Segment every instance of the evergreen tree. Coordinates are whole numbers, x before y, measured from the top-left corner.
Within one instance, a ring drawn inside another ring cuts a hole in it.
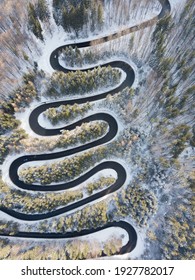
[[[29,3],[28,12],[29,17],[31,17],[36,18],[36,14],[34,5],[31,3]]]
[[[36,37],[42,40],[43,40],[42,31],[42,29],[38,18],[37,18],[34,5],[31,3],[29,3],[28,12],[28,19],[29,29],[33,32]]]
[[[53,0],[53,7],[55,8],[59,6],[61,2],[61,0]]]
[[[79,30],[80,31],[83,27],[83,26],[89,22],[89,17],[93,19],[93,28],[95,31],[95,25],[97,22],[98,5],[92,5],[92,1],[87,0],[77,1],[79,0],[63,1],[57,0],[53,0],[53,6],[54,18],[56,22],[58,25],[62,25],[65,30],[65,31],[70,32],[72,28],[75,32],[78,37]],[[101,6],[99,9],[99,18],[100,22],[102,22],[102,18],[103,12]],[[93,15],[90,15],[91,11],[91,9],[95,9],[95,18],[93,18]]]
[[[91,31],[93,32],[95,29],[95,25],[96,19],[95,21],[96,17],[96,6],[93,6],[91,12]]]
[[[100,27],[103,23],[104,19],[103,12],[103,8],[101,4],[99,4],[98,7],[98,14],[97,19],[98,17],[98,23]]]
[[[90,6],[91,2],[90,0],[83,0],[83,3],[84,5],[87,9],[91,7],[91,4]]]
[[[84,2],[82,2],[80,6],[80,13],[79,18],[80,16],[80,21],[81,27],[85,24],[87,17],[87,15]]]
[[[50,19],[49,18],[49,11],[48,6],[46,2],[46,0],[38,0],[37,7],[36,6],[36,11],[38,16],[41,21],[46,20]]]
[[[69,32],[70,30],[70,25],[69,14],[66,8],[64,7],[63,6],[62,15],[62,25],[65,31]]]

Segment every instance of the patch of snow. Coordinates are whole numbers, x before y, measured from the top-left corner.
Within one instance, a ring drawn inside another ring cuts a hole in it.
[[[4,183],[8,184],[8,186],[19,189],[11,180],[9,176],[9,169],[12,162],[20,156],[26,156],[26,154],[25,153],[21,154],[23,153],[19,154],[16,154],[8,155],[5,159],[2,165],[2,170],[3,170],[2,174],[2,178],[3,182],[6,182]],[[30,193],[34,194],[34,191],[27,191]]]
[[[57,48],[61,46],[71,44],[76,42],[76,43],[98,39],[116,33],[119,29],[118,24],[114,24],[113,22],[111,26],[106,26],[105,30],[103,30],[100,35],[99,32],[96,34],[89,32],[88,37],[86,38],[77,38],[73,40],[69,39],[75,35],[73,34],[65,32],[62,26],[57,26],[53,18],[52,7],[52,2],[48,1],[51,16],[50,21],[52,28],[52,32],[50,33],[45,30],[43,25],[44,44],[40,40],[36,40],[39,47],[42,51],[42,55],[37,59],[38,67],[47,73],[52,74],[54,71],[50,64],[50,56],[53,51]],[[126,26],[120,26],[120,30],[137,25],[143,22],[151,19],[158,15],[161,9],[161,6],[159,2],[155,0],[152,5],[153,8],[148,10],[150,11],[146,13],[143,12],[144,6],[137,11],[136,12],[136,18],[131,17],[130,25]],[[138,13],[143,16],[138,16]],[[143,17],[144,14],[144,19]]]
[[[38,135],[30,128],[29,121],[29,117],[32,111],[39,105],[43,104],[44,103],[36,100],[35,100],[29,105],[30,106],[26,108],[21,112],[19,112],[15,113],[15,115],[16,119],[20,121],[20,128],[24,129],[25,131],[29,136],[38,138],[42,138],[43,137]]]
[[[80,237],[77,239],[84,240],[96,240],[100,242],[104,242],[109,241],[112,237],[121,238],[122,240],[122,246],[124,246],[128,241],[128,237],[127,232],[123,229],[119,227],[111,227],[97,232],[92,234],[81,237]]]
[[[132,219],[128,218],[127,218],[123,220],[129,223],[133,226],[136,231],[137,235],[137,242],[136,246],[132,252],[126,254],[120,255],[115,255],[107,257],[102,258],[100,259],[115,260],[126,260],[133,259],[133,260],[137,259],[141,259],[141,256],[144,252],[146,248],[145,240],[146,236],[146,229],[142,229],[138,228],[134,221]],[[128,239],[128,236],[127,237]]]
[[[32,224],[32,221],[26,221],[20,220],[11,216],[10,215],[5,213],[0,210],[0,220],[3,222],[14,222],[18,224],[20,226],[24,226]],[[0,238],[3,238],[1,235]]]
[[[73,210],[69,211],[64,214],[62,214],[58,215],[59,218],[73,213],[78,211],[81,210],[87,206],[94,205],[92,204],[97,203],[103,200],[105,200],[112,196],[112,193],[107,195],[89,203],[80,207],[76,208]],[[116,158],[113,158],[110,160],[114,160],[121,164],[122,164],[125,169],[127,174],[127,178],[124,184],[121,188],[125,188],[132,178],[133,176],[130,171],[131,168],[130,167],[126,162],[120,159]],[[24,222],[12,217],[9,215],[2,212],[0,212],[1,213],[0,218],[2,215],[2,219],[11,220],[15,221],[21,224],[24,224]],[[104,169],[106,170],[102,170],[101,173],[104,176],[114,176],[116,179],[116,174],[114,170],[111,171],[110,169]],[[10,179],[8,175],[6,176],[4,172],[3,181],[4,181],[10,185],[11,185],[14,187],[19,188],[13,184]],[[38,222],[36,221],[25,221],[26,224],[26,222],[29,224],[35,224]],[[55,217],[57,216],[45,219],[48,221],[57,218]],[[34,193],[34,191],[26,191],[29,192]],[[99,163],[106,161],[104,160]],[[88,181],[89,183],[89,180],[92,178],[89,178]],[[40,221],[46,220],[44,219]],[[85,184],[87,182],[86,180]],[[121,190],[120,188],[119,192]]]
[[[108,159],[115,161],[119,163],[123,166],[126,171],[127,176],[126,180],[124,184],[118,191],[119,191],[123,188],[126,188],[129,183],[132,179],[134,174],[132,173],[131,172],[131,168],[126,162],[121,159],[112,157],[112,158]],[[81,210],[87,206],[89,206],[99,202],[103,200],[105,200],[109,198],[114,194],[112,193],[110,194],[109,194],[96,200],[91,202],[86,205],[79,207],[67,212],[67,213],[58,215],[58,217],[66,216],[68,214],[68,215],[78,211]],[[107,170],[105,174],[103,169],[102,171],[102,175],[105,177],[108,171]],[[105,162],[105,160],[103,160],[96,164],[98,165],[100,163]],[[46,220],[51,220],[54,218],[50,218]]]
[[[193,157],[195,156],[195,151],[194,147],[186,147],[181,153],[179,156],[179,158],[183,159]]]
[[[181,0],[183,1],[179,0],[169,0],[170,3],[172,8],[174,8],[180,6],[181,4],[182,1],[183,3],[182,4],[185,4],[186,0]]]
[[[127,232],[123,229],[119,227],[113,227],[102,230],[98,231],[99,232],[94,233],[79,237],[76,238],[77,240],[86,241],[93,241],[97,240],[98,242],[102,242],[106,243],[108,241],[112,238],[120,238],[122,241],[122,246],[124,246],[128,241],[128,237]],[[37,238],[29,238],[27,239],[33,241],[38,242],[43,241],[43,242],[48,239],[46,238],[44,238],[44,240]],[[0,211],[0,218],[2,217],[1,221],[2,220],[7,220],[5,219],[7,215]],[[10,236],[9,238],[15,239],[22,240],[26,240],[26,238],[21,238],[13,236]],[[75,239],[75,238],[66,238],[65,241],[71,241]],[[5,238],[7,239],[8,237],[6,237],[0,236],[0,238]],[[13,223],[17,221],[13,219]],[[47,240],[52,240],[53,239],[49,239]],[[54,239],[55,241],[57,240],[55,239]]]
[[[52,36],[48,36],[45,38],[44,36],[44,43],[42,46],[42,54],[38,60],[37,63],[38,63],[38,67],[39,69],[44,71],[47,73],[52,74],[55,70],[51,67],[50,62],[50,56],[53,51],[60,46],[63,45],[67,44],[66,40],[68,39],[68,35],[65,32],[63,28],[64,27],[59,26],[53,30],[53,32]]]
[[[70,120],[72,121],[66,120],[62,120],[57,123],[58,124],[53,125],[50,121],[45,115],[44,117],[44,113],[41,113],[38,118],[38,122],[43,128],[50,129],[62,128],[63,127],[66,125],[70,125],[69,124],[77,122],[77,121],[82,119],[87,116],[89,116],[93,114],[94,114],[94,110],[93,109],[89,109],[85,114],[84,112],[84,116],[81,116],[79,115],[73,119]],[[52,109],[52,106],[51,107]]]
[[[172,16],[178,16],[181,12],[185,5],[186,1],[187,0],[181,0],[183,1],[179,0],[169,0],[171,7],[171,12]]]
[[[137,242],[136,246],[133,251],[128,254],[128,259],[140,259],[142,254],[143,254],[146,248],[145,246],[146,230],[141,230],[135,227],[137,226],[134,225],[135,230],[136,228],[137,236]]]

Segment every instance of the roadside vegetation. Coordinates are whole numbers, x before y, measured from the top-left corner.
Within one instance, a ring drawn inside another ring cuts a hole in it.
[[[65,242],[61,242],[49,241],[47,243],[41,242],[35,242],[37,243],[32,245],[29,241],[18,241],[17,245],[14,241],[7,242],[7,240],[3,239],[0,240],[1,251],[0,252],[0,260],[8,259],[25,260],[80,260],[85,259],[96,258],[101,257],[103,252],[109,256],[113,255],[121,249],[122,245],[121,237],[118,237],[118,235],[112,234],[109,240],[104,241],[94,240],[93,241],[87,240],[81,240],[79,239]]]
[[[96,64],[101,60],[105,60],[105,61],[111,58],[111,53],[107,51],[103,52],[104,53],[98,51],[94,52],[94,50],[89,49],[85,49],[81,51],[80,49],[76,47],[74,48],[71,46],[64,48],[63,50],[59,52],[59,56],[61,60],[67,67],[85,67],[85,65]]]
[[[4,161],[7,155],[14,153],[19,153],[23,148],[22,143],[21,145],[22,140],[27,139],[28,136],[26,132],[22,129],[16,129],[12,131],[10,135],[0,136],[0,163],[1,165]]]
[[[63,130],[61,135],[50,140],[48,139],[31,138],[23,129],[17,129],[13,130],[11,134],[6,136],[0,136],[0,162],[2,163],[7,155],[10,154],[23,152],[28,153],[36,153],[40,152],[42,153],[48,151],[52,151],[59,148],[64,149],[68,148],[74,145],[81,145],[99,138],[105,135],[108,128],[107,123],[103,122],[94,122],[96,121],[88,123],[83,123],[80,127],[76,127],[75,129],[71,131]],[[33,145],[31,144],[33,140]]]
[[[50,16],[48,6],[46,0],[37,0],[37,1],[35,4],[35,6],[33,3],[29,3],[28,8],[28,26],[35,36],[43,41],[43,36],[42,32],[43,32],[41,25],[41,22],[46,21],[46,22],[49,20]]]
[[[103,160],[109,159],[126,162],[126,167],[130,180],[115,193],[110,194],[100,201],[92,203],[72,213],[33,223],[18,223],[14,220],[0,220],[0,233],[13,235],[19,231],[56,232],[63,233],[98,227],[112,221],[126,220],[132,222],[138,230],[149,231],[146,240],[148,248],[143,254],[143,258],[169,259],[194,259],[194,224],[195,202],[194,198],[195,182],[193,170],[195,137],[194,112],[194,63],[195,53],[193,48],[194,36],[193,30],[194,22],[194,0],[187,0],[186,4],[181,2],[176,11],[158,21],[155,25],[111,41],[105,44],[99,39],[88,48],[81,50],[77,48],[67,47],[59,53],[60,63],[68,67],[81,67],[119,57],[128,62],[132,61],[135,67],[136,79],[132,89],[127,88],[113,96],[108,95],[106,99],[98,102],[95,106],[89,103],[81,105],[76,104],[50,108],[44,113],[45,119],[53,125],[66,124],[81,118],[92,110],[107,109],[113,112],[121,126],[118,136],[111,142],[76,155],[40,166],[27,166],[20,170],[20,179],[29,184],[40,184],[43,189],[45,185],[71,181],[83,174]],[[83,96],[107,91],[120,83],[122,74],[117,68],[99,67],[86,71],[73,71],[68,73],[54,72],[52,76],[39,70],[37,63],[41,49],[37,48],[44,45],[56,29],[61,33],[62,29],[67,33],[67,39],[85,38],[89,35],[96,35],[113,30],[114,26],[127,26],[131,20],[147,14],[138,0],[126,1],[52,0],[11,1],[1,0],[0,39],[1,45],[0,104],[0,165],[10,155],[49,153],[68,149],[91,142],[104,136],[108,130],[108,125],[104,122],[85,123],[71,131],[61,131],[61,135],[47,138],[31,137],[20,126],[15,114],[22,111],[36,99],[41,101],[63,99],[73,96]],[[103,251],[109,256],[118,252],[122,245],[122,238],[117,236],[101,242],[92,240],[50,241],[26,241],[0,238],[0,259],[83,259],[100,257]],[[54,192],[26,192],[10,186],[0,180],[0,206],[27,214],[44,213],[54,210],[84,198],[109,187],[117,180],[113,177],[102,176],[73,190]],[[159,3],[151,8],[146,0],[146,7],[150,12],[159,9]],[[1,173],[6,177],[7,165],[2,165]],[[51,19],[52,11],[57,27]]]
[[[68,158],[65,159],[52,164],[44,165],[37,167],[38,166],[33,167],[23,168],[19,173],[20,180],[21,180],[28,184],[34,184],[38,183],[42,185],[47,185],[52,183],[65,182],[69,181],[79,176],[93,166],[98,162],[104,159],[106,155],[106,149],[103,145],[102,147],[91,149],[83,153],[83,154]],[[72,168],[74,165],[74,169]]]
[[[47,109],[44,113],[44,116],[50,121],[52,125],[55,125],[62,121],[65,122],[71,121],[78,117],[83,117],[87,111],[88,112],[93,106],[88,101],[87,103],[80,105],[75,103],[74,105],[61,105],[60,107],[56,108],[51,108]]]
[[[82,31],[83,27],[88,25],[91,27],[91,31],[93,31],[98,28],[100,31],[104,20],[103,3],[99,0],[94,3],[94,1],[84,0],[80,2],[79,2],[72,0],[54,0],[53,3],[53,15],[57,25],[61,25],[67,33],[68,32],[74,31],[76,35],[77,36],[78,36],[80,31]]]
[[[0,107],[0,133],[3,134],[9,132],[14,129],[17,128],[20,123],[16,118],[15,119],[14,113],[19,111],[23,107],[27,106],[31,103],[33,99],[37,97],[37,91],[34,83],[35,79],[35,73],[33,72],[29,72],[29,73],[24,75],[23,78],[23,83],[13,91],[12,96],[13,97],[7,100],[6,99],[2,100]]]
[[[82,71],[70,72],[66,74],[62,72],[55,72],[52,76],[50,81],[46,92],[47,96],[54,97],[72,95],[80,94],[81,95],[94,91],[101,90],[106,90],[106,88],[113,87],[119,83],[121,76],[121,72],[117,69],[110,67],[112,66],[104,67],[99,66],[92,71],[88,70],[83,72]]]
[[[157,207],[157,201],[155,195],[150,191],[146,189],[143,189],[141,185],[138,183],[131,183],[133,184],[127,186],[127,188],[122,190],[119,194],[115,196],[115,208],[116,213],[115,214],[113,210],[113,219],[115,215],[125,217],[129,216],[133,218],[140,227],[146,226],[149,218],[150,217],[156,213]]]
[[[53,218],[52,221],[43,221],[37,224],[40,231],[44,229],[50,232],[54,231],[64,233],[68,231],[80,231],[84,228],[96,228],[104,225],[109,222],[118,220],[130,217],[129,218],[133,219],[140,227],[145,227],[147,223],[151,216],[155,214],[157,209],[157,202],[155,197],[153,193],[147,190],[143,190],[140,185],[128,185],[127,188],[117,194],[112,195],[109,199],[98,202],[94,204],[85,206],[84,208],[66,216]],[[119,203],[122,202],[122,205]]]
[[[2,181],[0,181],[0,207],[6,207],[7,209],[11,209],[17,211],[30,214],[41,213],[47,213],[56,209],[60,207],[63,207],[74,202],[82,199],[85,193],[89,195],[95,192],[99,191],[104,188],[108,188],[110,186],[115,182],[115,178],[111,176],[108,177],[102,176],[98,178],[93,180],[91,182],[82,184],[81,188],[75,190],[71,190],[49,193],[44,193],[38,192],[33,194],[33,195],[26,192],[22,190],[13,189],[9,187]]]

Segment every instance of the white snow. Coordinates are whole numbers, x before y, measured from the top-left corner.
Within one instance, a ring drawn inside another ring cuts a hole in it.
[[[141,229],[143,230],[137,228],[136,225],[133,225],[136,230],[137,234],[137,242],[136,246],[133,251],[128,254],[128,260],[129,258],[132,259],[139,259],[144,252],[146,247],[145,246],[146,230]]]
[[[158,1],[154,0],[152,4],[152,9],[147,10],[147,12],[144,12],[145,7],[141,4],[141,8],[136,11],[136,18],[131,17],[130,24],[127,26],[120,26],[120,27],[112,22],[112,25],[108,22],[105,27],[105,30],[102,31],[101,34],[94,34],[90,32],[87,38],[77,38],[73,40],[69,39],[75,36],[71,33],[67,34],[61,26],[57,26],[52,16],[51,16],[50,21],[52,28],[52,34],[46,31],[43,26],[44,43],[40,42],[40,40],[37,40],[37,44],[39,44],[42,51],[42,55],[38,59],[37,64],[38,62],[38,68],[43,70],[47,73],[51,74],[55,71],[51,66],[49,61],[51,53],[57,48],[61,46],[66,45],[77,42],[77,43],[87,41],[98,39],[115,33],[120,30],[137,25],[154,17],[158,15],[161,9],[161,5]],[[52,15],[52,4],[51,0],[48,0],[49,6],[50,11]],[[105,4],[109,7],[106,13],[111,11],[108,4]],[[173,1],[179,1],[175,0]]]
[[[79,237],[77,237],[77,239],[83,241],[87,240],[88,241],[89,239],[93,241],[103,242],[105,243],[111,239],[112,238],[120,238],[122,241],[122,246],[124,246],[128,241],[128,237],[127,232],[123,229],[119,227],[112,227],[103,230],[97,231],[99,232],[94,233]],[[0,216],[1,220],[6,220],[7,216],[6,218],[7,215],[0,211]],[[12,238],[20,240],[26,240],[26,238],[21,238],[13,236],[9,236]],[[40,241],[43,239],[29,238],[28,239],[29,240],[35,241]],[[71,241],[75,239],[76,238],[68,238],[64,240],[67,241]],[[17,222],[18,221],[17,219],[13,219],[13,222]],[[8,238],[2,236],[0,238]],[[48,239],[46,238],[43,241]],[[55,239],[54,239],[55,241],[57,240]]]
[[[18,188],[11,180],[9,176],[9,169],[12,162],[20,156],[23,156],[27,154],[22,153],[24,154],[20,153],[22,154],[16,154],[8,155],[5,159],[1,167],[2,167],[3,172],[2,173],[2,180],[6,183],[11,187]],[[27,191],[29,192],[34,193],[33,191]]]
[[[30,136],[40,138],[46,138],[46,136],[40,136],[33,132],[29,125],[29,117],[32,111],[37,107],[46,102],[46,100],[49,101],[43,97],[42,96],[41,101],[38,101],[36,100],[31,103],[29,107],[24,110],[25,111],[15,113],[15,117],[21,122],[20,127],[21,128],[25,130]],[[101,110],[96,107],[92,109],[86,114],[86,116],[100,112],[104,112],[109,114],[113,116],[117,121],[119,118],[115,112],[111,111],[111,110],[106,108],[102,108]],[[52,126],[50,122],[41,114],[38,119],[39,124],[43,127],[46,128],[60,128],[62,123],[62,122],[58,125],[60,126]],[[120,122],[118,122],[118,124],[119,132],[122,130]],[[100,103],[103,99],[91,103],[94,104],[98,104],[99,101]],[[77,120],[77,118],[75,118],[74,122],[80,119],[79,116]],[[51,137],[57,137],[55,136],[48,136]],[[60,99],[56,101],[59,101],[63,99]]]
[[[44,35],[45,41],[43,43],[38,40],[37,41],[40,46],[42,50],[42,54],[38,60],[38,67],[51,75],[54,71],[49,62],[50,55],[53,50],[62,45],[73,43],[73,40],[70,40],[71,34],[66,34],[62,27],[57,27],[52,17],[51,19],[52,25],[53,26],[52,35],[48,33],[44,30]],[[33,108],[40,104],[40,102],[34,101],[24,112],[20,113],[16,113],[16,118],[21,121],[21,127],[30,135],[34,137],[40,137],[30,130],[28,121],[29,115]],[[120,236],[124,234],[123,245],[127,243],[127,233],[123,230],[119,228],[111,228],[91,235],[90,238],[95,239],[102,241],[109,239],[113,232]],[[135,228],[138,234],[138,240],[136,248],[132,252],[125,257],[130,258],[139,258],[144,250],[144,244],[145,232],[138,229],[131,220],[130,222]],[[7,157],[3,165],[1,166],[3,170],[3,180],[13,187],[13,185],[9,178],[8,174],[8,170],[11,163],[14,159],[18,157],[24,155],[22,154],[18,155],[11,155]],[[97,39],[116,32],[119,28],[113,24],[113,26],[97,36],[92,34],[86,39],[88,40]],[[21,221],[17,219],[13,218],[6,214],[0,211],[0,218],[3,220],[11,220],[16,222],[21,225],[35,224],[38,222],[25,221]],[[123,165],[126,170],[127,174],[127,179],[123,187],[123,188],[132,180],[131,167],[127,163],[117,158],[115,160]],[[108,169],[98,173],[86,181],[85,184],[91,180],[93,180],[98,176],[100,176],[100,173],[105,176],[109,175],[116,176],[116,173],[112,170]],[[155,10],[148,14],[144,20],[150,19],[151,17],[156,16],[159,12],[160,7],[161,6],[157,5]],[[170,0],[172,7],[176,8],[176,7],[180,5],[181,0]],[[44,127],[48,127],[48,122],[41,117],[40,116],[39,121]],[[131,26],[138,24],[140,21],[139,17],[136,19],[132,19]],[[101,112],[104,111],[110,113],[118,119],[118,116],[110,110],[103,109]],[[121,122],[119,122],[119,131],[116,137],[118,137],[119,132],[123,130],[123,126]],[[138,78],[137,71],[135,71],[136,74],[136,79],[133,86],[135,87],[138,83]],[[96,203],[107,198],[109,196],[106,196],[94,202]],[[81,38],[75,42],[82,42],[87,40],[83,38]],[[69,212],[70,213],[77,211],[81,209],[86,206],[84,206]],[[137,69],[135,65],[131,61],[130,63],[134,70]],[[33,162],[32,164],[37,165],[42,164],[42,162]],[[49,8],[51,9],[51,4],[52,0],[47,0],[50,4]],[[48,99],[42,97],[41,103]],[[87,239],[90,237],[87,236],[80,239]],[[98,112],[96,107],[96,110],[93,110],[94,113]],[[124,254],[121,259],[125,258]],[[89,203],[90,206],[93,203]],[[102,63],[106,61],[99,62]],[[124,72],[123,77],[124,79]]]
[[[30,106],[26,108],[21,112],[19,112],[15,113],[15,118],[19,120],[21,124],[20,123],[20,128],[24,129],[27,134],[32,137],[40,138],[43,137],[38,135],[30,128],[29,121],[29,117],[32,111],[38,106],[44,103],[42,100],[42,102],[35,100],[29,105]]]
[[[37,42],[40,46],[42,53],[42,54],[38,59],[37,64],[38,62],[38,68],[41,69],[47,73],[52,74],[54,71],[50,64],[50,56],[53,51],[58,47],[65,44],[67,39],[70,38],[71,34],[67,34],[61,26],[57,26],[53,17],[53,13],[52,11],[53,7],[52,0],[47,0],[49,9],[50,11],[50,24],[52,31],[51,33],[45,30],[44,26],[42,26],[44,39],[44,43],[40,42],[40,40]]]
[[[90,238],[92,240],[96,240],[100,242],[104,242],[109,241],[112,237],[121,238],[122,240],[122,246],[124,246],[128,241],[128,237],[127,232],[123,229],[119,227],[111,227],[97,232],[92,234],[81,237],[78,238],[81,240],[85,240]]]
[[[123,186],[121,186],[121,188],[117,191],[121,191],[122,188],[126,188],[129,183],[131,182],[133,175],[133,173],[131,171],[131,166],[129,166],[126,162],[121,159],[112,157],[112,158],[108,159],[111,160],[115,161],[119,163],[123,166],[126,171],[127,176],[126,181],[125,181]],[[112,194],[113,193],[109,194],[96,200],[91,202],[86,205],[84,205],[68,212],[67,211],[65,215],[74,213],[74,212],[81,210],[87,206],[89,206],[99,202],[103,200],[108,200],[106,199],[111,198]],[[110,173],[110,171],[109,169],[105,169],[101,171],[103,176],[106,176],[110,174],[114,175],[114,173]],[[98,165],[100,163],[105,162],[105,160],[103,160],[96,164]],[[60,217],[61,217],[65,214],[61,214],[57,216]],[[50,218],[46,220],[51,220],[54,218]],[[114,169],[113,172],[115,172]],[[105,174],[104,172],[105,170]],[[90,181],[90,178],[89,179]]]
[[[120,159],[116,158],[112,158],[108,160],[112,160],[122,164],[125,169],[127,174],[127,178],[124,184],[119,190],[120,192],[121,188],[126,188],[129,182],[132,180],[133,174],[131,171],[131,167],[124,161]],[[80,185],[79,185],[75,188],[79,188],[88,182],[88,183],[94,181],[101,173],[101,176],[114,176],[112,177],[116,178],[116,172],[113,170],[109,169],[105,169],[100,172],[96,174],[90,178],[85,182]],[[82,209],[87,206],[94,205],[92,204],[97,203],[103,200],[105,200],[112,196],[112,194],[109,194],[94,201],[89,203],[90,204],[85,205],[70,211],[65,214],[66,215],[67,213],[70,214]],[[8,172],[6,173],[4,172],[2,180],[7,183],[13,187],[18,188],[18,187],[13,184],[10,179],[8,175]],[[8,170],[9,166],[9,162],[6,162],[5,166],[7,169]],[[58,217],[64,216],[64,214],[60,214]],[[11,159],[14,160],[14,158],[12,155]],[[32,191],[26,191],[28,192],[35,193]],[[46,220],[49,220],[54,218],[50,218]],[[37,221],[33,222],[33,221],[29,223],[34,223]],[[106,161],[104,160],[99,163]]]
[[[145,240],[146,236],[146,230],[148,229],[142,229],[138,227],[137,226],[134,221],[130,218],[127,218],[123,220],[129,223],[133,226],[136,231],[137,235],[137,242],[136,246],[132,252],[126,254],[120,255],[115,255],[107,257],[105,257],[102,259],[121,260],[136,259],[140,259],[141,256],[144,252],[146,248]],[[127,237],[128,239],[128,236]]]
[[[183,1],[179,0],[169,0],[170,4],[171,4],[171,8],[178,8],[181,4],[184,5],[186,1],[187,0],[181,0]]]
[[[53,31],[53,33],[51,37],[49,36],[46,37],[44,43],[42,47],[42,54],[38,60],[38,67],[47,73],[52,74],[54,71],[50,64],[50,56],[53,51],[59,46],[67,44],[66,39],[67,41],[68,37],[67,32],[66,34],[61,26],[57,27]]]

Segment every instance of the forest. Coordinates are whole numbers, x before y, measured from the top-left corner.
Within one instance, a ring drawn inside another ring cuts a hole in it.
[[[85,229],[94,229],[120,221],[125,221],[135,229],[138,238],[136,246],[141,249],[138,253],[128,252],[128,259],[194,260],[194,205],[195,178],[193,168],[195,152],[194,95],[195,53],[193,48],[194,40],[193,28],[195,7],[192,0],[175,1],[141,0],[122,1],[116,0],[46,0],[10,1],[2,0],[0,4],[0,48],[1,52],[0,99],[0,259],[17,259],[21,260],[50,259],[86,259],[117,255],[124,246],[120,230],[113,228],[109,238],[101,241],[102,235],[82,238],[57,240],[53,241],[36,239],[15,238],[21,231],[30,234],[36,231],[41,234],[54,233],[81,232]],[[50,214],[57,210],[83,200],[114,187],[118,179],[122,184],[118,189],[71,212],[34,221],[17,220],[13,213],[28,215]],[[93,176],[73,189],[46,191],[51,185],[67,184],[85,174],[95,167],[106,162],[116,162],[124,172],[122,176],[108,168]],[[41,158],[48,157],[89,145],[94,142],[98,145],[68,156],[45,160],[30,160],[37,155]],[[16,173],[22,186],[26,184],[27,190],[15,185],[10,176],[10,165],[20,159],[22,163]],[[125,73],[120,67],[113,67],[109,64],[113,61],[121,61],[130,65],[133,73],[132,82],[127,79],[129,72]],[[30,123],[30,115],[37,110],[41,110],[40,115],[33,120],[45,132],[40,136]],[[86,122],[82,120],[98,113],[108,114],[114,121],[110,124],[106,118]],[[65,128],[81,119],[80,124],[71,130]],[[56,55],[53,68],[50,60],[53,50]],[[27,191],[31,185],[38,186],[38,191]],[[102,99],[98,99],[99,94],[112,92]],[[48,135],[51,130],[60,130],[58,134]],[[165,2],[170,4],[170,12],[164,7]],[[90,44],[86,47],[81,46],[89,40]],[[112,139],[104,141],[112,133]],[[114,90],[119,87],[118,93]]]

